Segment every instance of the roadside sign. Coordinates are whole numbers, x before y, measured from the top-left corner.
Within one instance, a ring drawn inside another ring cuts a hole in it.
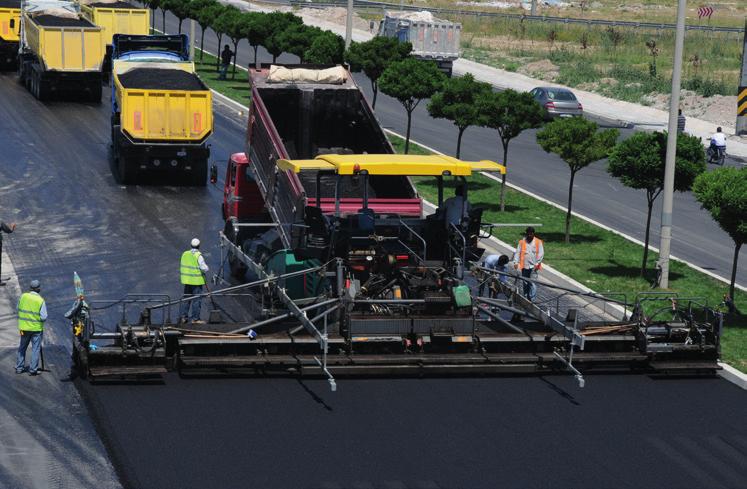
[[[704,17],[706,17],[710,20],[711,15],[714,13],[714,7],[708,6],[702,6],[698,8],[698,18],[700,19]]]
[[[736,132],[737,135],[747,135],[747,19],[745,22],[745,29],[743,49],[741,73],[739,88],[737,95],[737,105]]]

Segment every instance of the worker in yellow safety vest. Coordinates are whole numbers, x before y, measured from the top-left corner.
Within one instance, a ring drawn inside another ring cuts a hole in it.
[[[26,352],[29,344],[32,343],[32,355],[31,362],[28,368],[30,375],[34,376],[39,373],[39,364],[42,342],[44,324],[48,316],[46,305],[40,294],[40,284],[38,280],[33,280],[30,285],[30,291],[22,294],[19,300],[17,308],[18,312],[18,327],[20,334],[20,343],[17,354],[16,373],[21,374],[27,370],[25,363]]]
[[[536,237],[534,228],[530,226],[525,229],[525,237],[519,241],[513,259],[514,268],[521,271],[522,277],[529,279],[536,279],[539,271],[542,267],[542,263],[544,256],[544,249],[542,240]],[[536,285],[532,282],[528,281],[524,281],[524,295],[532,302],[536,296]]]
[[[184,285],[184,292],[180,309],[180,318],[182,323],[186,323],[190,317],[190,308],[192,324],[202,324],[205,322],[200,319],[201,301],[200,295],[206,283],[205,276],[209,269],[205,262],[204,258],[199,250],[200,246],[200,239],[194,238],[191,242],[191,249],[184,252],[181,257],[180,268],[180,280],[182,285]]]

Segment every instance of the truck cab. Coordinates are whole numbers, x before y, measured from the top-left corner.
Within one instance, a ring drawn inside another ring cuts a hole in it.
[[[224,183],[222,213],[224,220],[234,219],[240,221],[251,221],[266,220],[267,214],[262,197],[258,187],[248,159],[244,152],[232,154],[228,161]]]

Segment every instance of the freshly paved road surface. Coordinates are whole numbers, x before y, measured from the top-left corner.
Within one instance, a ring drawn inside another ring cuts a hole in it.
[[[598,162],[577,173],[574,192],[574,211],[643,241],[646,216],[646,200],[643,192],[629,189],[606,173],[606,162]],[[691,193],[676,193],[674,205],[672,254],[726,278],[730,278],[734,246],[730,237],[718,227],[707,212],[701,209]],[[524,132],[509,145],[509,181],[558,204],[565,205],[567,201],[569,171],[566,164],[556,156],[545,153],[537,144],[535,138],[536,130]],[[413,114],[412,139],[448,154],[453,154],[456,147],[456,130],[450,122],[430,118],[423,100]],[[496,131],[481,128],[470,128],[464,134],[461,158],[502,160],[500,144]],[[406,121],[404,110],[399,102],[379,92],[376,114],[385,127],[404,134]],[[651,244],[658,248],[661,207],[661,198],[656,202],[651,225]],[[238,61],[243,66],[248,66],[254,53],[245,40],[238,47]],[[737,282],[747,286],[747,259],[742,259],[738,268]],[[212,52],[218,52],[216,36],[210,30],[205,37],[205,50]],[[370,83],[363,75],[355,75],[360,85],[371,100]],[[170,13],[167,17],[167,31],[177,32],[177,21]],[[298,62],[295,56],[283,54],[277,62]],[[271,57],[260,47],[260,61],[271,62]],[[741,166],[740,162],[730,160],[727,164]],[[161,26],[161,17],[157,15],[157,28]],[[188,23],[184,23],[183,31],[188,33]],[[197,27],[197,39],[201,30]]]
[[[128,488],[326,487],[335,488],[362,487],[532,487],[739,488],[747,478],[747,429],[743,422],[747,393],[720,379],[656,381],[642,376],[590,377],[582,392],[569,377],[535,378],[396,380],[341,380],[338,392],[332,395],[323,381],[298,382],[290,379],[184,379],[169,374],[162,385],[80,385],[114,463]],[[121,297],[126,292],[179,294],[177,282],[178,256],[193,235],[201,236],[210,266],[217,266],[216,233],[222,226],[219,214],[220,188],[122,187],[114,182],[107,163],[109,124],[108,101],[99,106],[61,102],[39,104],[9,76],[0,76],[0,130],[3,150],[0,154],[0,207],[6,220],[19,222],[19,229],[4,242],[24,288],[33,277],[42,280],[53,327],[60,338],[68,334],[62,315],[72,301],[72,271],[80,272],[90,299]],[[222,161],[243,143],[243,128],[239,118],[218,106],[213,144],[213,159]],[[111,310],[96,313],[98,329],[110,329],[117,315]]]
[[[718,379],[658,380],[638,376],[590,377],[586,388],[580,391],[570,377],[478,379],[341,380],[337,392],[331,394],[325,381],[300,381],[289,379],[180,379],[174,374],[157,386],[102,385],[84,387],[114,455],[114,462],[127,476],[125,486],[140,489],[306,488],[325,489],[372,488],[595,488],[663,489],[668,488],[743,488],[747,477],[747,429],[743,421],[747,398],[745,391]]]

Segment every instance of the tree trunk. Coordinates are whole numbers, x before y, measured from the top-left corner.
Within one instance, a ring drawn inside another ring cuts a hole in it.
[[[372,109],[375,110],[376,100],[377,102],[378,87],[377,82],[373,80],[371,80],[371,82],[373,94]]]
[[[644,278],[647,268],[647,262],[649,249],[650,231],[650,224],[652,213],[653,204],[655,199],[648,197],[648,206],[646,226],[645,230],[644,249],[643,258],[640,272],[640,276]]]
[[[155,30],[155,19],[156,9],[151,9],[151,28],[154,33]]]
[[[162,8],[162,33],[165,34],[166,34],[166,26],[165,21],[166,13],[166,9]]]
[[[181,34],[182,25],[183,21],[184,20],[180,18],[179,21],[178,30],[178,34]]]
[[[232,79],[235,79],[236,70],[237,54],[238,42],[240,42],[240,40],[238,41],[233,43],[234,45],[233,66],[232,75]]]
[[[568,244],[570,243],[570,229],[571,223],[572,207],[573,187],[575,176],[575,171],[571,171],[569,187],[568,198],[567,210],[565,222],[565,243]]]
[[[506,176],[505,172],[501,177],[500,205],[500,210],[501,212],[505,211],[505,196]],[[507,168],[507,163],[508,143],[506,142],[502,142],[503,146],[503,165]]]
[[[407,126],[406,135],[405,148],[404,152],[405,154],[409,154],[409,147],[411,128],[411,117],[412,111],[408,109],[407,114]]]
[[[273,63],[276,63],[277,57],[277,55],[273,54]]]
[[[466,127],[462,128],[459,128],[456,153],[456,158],[459,159],[460,157],[461,143],[463,134],[466,129]]]
[[[201,62],[203,58],[204,48],[204,42],[205,28],[201,26],[201,34],[200,53],[200,60]]]
[[[734,301],[735,285],[736,276],[737,270],[738,259],[742,243],[735,243],[735,248],[733,262],[732,271],[729,290],[729,295],[732,301]]]
[[[259,44],[258,44],[253,47],[254,51],[254,55],[253,64],[255,67],[257,63],[258,51]]]
[[[220,71],[221,61],[221,52],[222,38],[223,34],[216,33],[218,41],[218,45],[216,65],[216,71]]]

